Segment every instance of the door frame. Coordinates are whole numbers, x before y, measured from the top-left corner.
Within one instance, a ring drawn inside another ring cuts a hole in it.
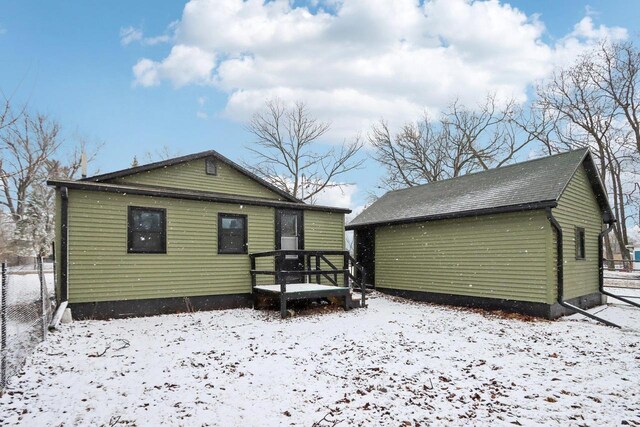
[[[300,209],[285,209],[275,208],[275,250],[281,250],[281,239],[282,235],[281,224],[281,216],[286,213],[298,215],[297,227],[298,241],[298,250],[304,250],[304,210]],[[304,256],[300,255],[297,260],[295,259],[288,259],[282,260],[286,263],[290,263],[292,268],[295,269],[304,270]],[[282,265],[279,265],[278,258],[276,258],[276,263],[275,267],[277,271],[281,269]]]
[[[356,259],[366,270],[368,282],[366,285],[375,289],[375,227],[368,227],[366,228],[359,228],[354,231],[354,250]],[[362,252],[369,252],[369,257],[365,260]],[[356,270],[356,275],[358,279],[361,279],[360,272]]]

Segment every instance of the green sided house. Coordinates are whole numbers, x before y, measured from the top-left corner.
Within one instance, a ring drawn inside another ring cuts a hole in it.
[[[356,258],[369,272],[368,279],[378,290],[411,298],[448,304],[506,309],[548,318],[554,318],[602,303],[601,242],[603,230],[615,221],[591,154],[587,148],[442,181],[386,193],[349,223],[346,228],[354,231]]]
[[[306,204],[271,185],[215,151],[207,151],[191,155],[78,180],[52,180],[47,183],[55,187],[57,200],[55,253],[57,269],[57,294],[60,302],[67,301],[74,318],[101,318],[164,313],[186,310],[240,307],[251,306],[254,290],[262,285],[309,281],[309,277],[318,278],[315,291],[322,291],[328,276],[336,286],[337,274],[329,275],[324,261],[330,255],[341,256],[345,253],[344,226],[345,209]],[[322,274],[295,274],[311,264],[313,255]],[[253,254],[266,252],[269,256],[253,259]],[[256,271],[268,274],[256,277]]]

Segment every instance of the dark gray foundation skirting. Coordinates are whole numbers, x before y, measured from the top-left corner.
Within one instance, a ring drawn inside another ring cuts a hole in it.
[[[136,317],[194,311],[201,311],[221,309],[242,308],[252,307],[251,294],[234,294],[228,295],[181,297],[115,301],[86,303],[71,303],[67,306],[71,309],[73,319],[102,319]]]
[[[375,288],[380,292],[413,300],[433,303],[467,307],[472,307],[493,310],[499,309],[549,319],[554,319],[569,314],[573,314],[573,311],[557,303],[550,305],[550,304],[492,298],[480,297],[474,297],[459,295],[414,291],[402,290],[387,288]],[[603,304],[602,294],[594,293],[565,301],[580,308],[586,309]]]

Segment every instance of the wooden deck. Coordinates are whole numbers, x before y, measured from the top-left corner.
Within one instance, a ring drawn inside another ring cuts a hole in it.
[[[253,294],[255,299],[259,295],[277,297],[280,302],[282,311],[281,316],[286,318],[286,302],[294,300],[315,299],[322,298],[335,297],[343,299],[343,307],[348,310],[354,307],[350,288],[341,286],[325,285],[314,283],[287,283],[284,293],[280,284],[266,285],[259,285],[253,288]]]
[[[281,315],[284,319],[287,315],[287,301],[294,300],[334,297],[343,298],[345,310],[358,307],[366,307],[364,279],[366,275],[363,268],[357,264],[348,251],[292,250],[279,250],[267,252],[250,254],[251,265],[252,289],[255,307],[256,298],[261,295],[279,298]],[[260,270],[256,269],[256,258],[271,257],[283,259],[291,255],[297,255],[301,260],[300,269],[292,271]],[[268,275],[276,278],[275,284],[257,284],[256,275]],[[338,256],[343,256],[343,268],[339,268],[326,258],[329,256]],[[286,278],[288,274],[294,274],[301,275],[304,282],[287,283]],[[360,271],[360,279],[356,278],[351,272],[350,266]],[[352,298],[352,292],[356,287],[361,295],[357,298]],[[337,282],[339,276],[343,277],[342,283]],[[315,264],[311,259],[315,257]],[[322,283],[322,279],[329,284]]]
[[[308,295],[308,293],[319,292],[330,292],[342,293],[349,290],[347,287],[338,287],[331,285],[325,285],[314,283],[288,283],[286,286],[286,294],[295,294]],[[257,292],[274,293],[281,294],[281,286],[277,283],[272,285],[257,285],[253,290]]]

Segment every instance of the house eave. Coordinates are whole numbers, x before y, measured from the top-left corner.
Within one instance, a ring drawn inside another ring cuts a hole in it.
[[[346,214],[351,213],[351,209],[307,204],[303,202],[291,202],[231,195],[164,188],[154,188],[150,186],[143,187],[83,181],[51,180],[47,180],[47,185],[59,188],[65,187],[71,189],[123,194],[130,194],[157,197],[236,204],[307,210],[331,212]]]
[[[344,228],[347,230],[354,230],[364,228],[397,225],[421,222],[470,217],[497,214],[553,208],[557,206],[557,201],[553,200],[543,201],[513,205],[463,211],[407,218],[368,222],[357,224],[349,224]]]

